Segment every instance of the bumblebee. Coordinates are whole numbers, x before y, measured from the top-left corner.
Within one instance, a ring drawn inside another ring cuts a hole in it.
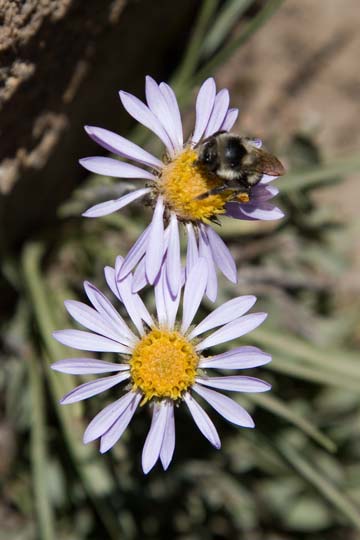
[[[252,187],[259,183],[264,174],[275,176],[280,176],[285,173],[285,169],[279,160],[273,155],[257,146],[257,140],[246,137],[241,137],[235,134],[223,131],[219,131],[198,144],[195,148],[197,150],[198,156],[194,162],[194,166],[200,166],[205,168],[207,172],[217,177],[222,183],[222,184],[198,196],[197,199],[203,199],[211,195],[217,194],[226,191],[233,191],[235,196],[242,194],[247,194],[249,199]]]

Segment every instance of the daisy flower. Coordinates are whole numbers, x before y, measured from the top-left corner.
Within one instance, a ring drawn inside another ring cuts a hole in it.
[[[174,413],[176,405],[185,404],[198,428],[216,449],[220,448],[220,439],[213,422],[197,400],[199,396],[227,420],[239,426],[251,428],[255,425],[249,414],[237,402],[217,391],[262,392],[270,389],[270,385],[256,378],[236,375],[210,376],[213,369],[235,370],[255,367],[268,363],[272,357],[253,346],[241,346],[227,352],[205,356],[206,350],[242,336],[259,326],[267,316],[263,313],[244,314],[255,304],[255,296],[240,296],[221,305],[196,325],[192,324],[206,287],[207,275],[207,262],[201,257],[192,268],[184,286],[181,321],[176,322],[181,292],[174,298],[170,292],[163,267],[154,286],[156,317],[152,317],[138,294],[132,292],[132,273],[119,282],[115,277],[124,261],[118,256],[115,268],[105,267],[105,275],[109,287],[125,308],[132,322],[131,328],[101,292],[92,284],[85,282],[85,292],[93,307],[77,301],[66,301],[65,306],[72,317],[91,332],[69,329],[55,332],[54,337],[62,344],[87,351],[119,353],[119,361],[112,362],[91,358],[67,358],[54,363],[51,368],[64,373],[82,375],[113,373],[112,375],[85,382],[65,395],[60,403],[68,404],[89,398],[125,382],[121,397],[108,405],[92,419],[84,434],[84,444],[100,438],[100,453],[107,452],[121,437],[139,406],[150,405],[152,412],[151,426],[145,441],[142,454],[142,466],[144,473],[148,473],[159,459],[165,471],[171,462],[175,446],[175,428]]]
[[[278,189],[268,184],[275,178],[264,175],[260,183],[252,188],[249,202],[235,201],[228,191],[211,195],[201,199],[196,198],[222,183],[202,168],[194,165],[197,157],[196,145],[219,130],[230,131],[237,118],[239,110],[229,107],[229,92],[225,88],[217,92],[214,78],[209,78],[203,83],[197,95],[195,127],[190,139],[184,143],[182,123],[176,96],[170,86],[163,82],[158,85],[151,77],[146,77],[146,104],[127,92],[120,91],[120,99],[127,112],[140,123],[148,128],[160,138],[165,147],[164,159],[159,159],[127,139],[103,128],[91,126],[84,127],[89,136],[104,148],[129,161],[124,161],[107,157],[88,157],[80,160],[81,165],[92,172],[114,177],[146,180],[146,187],[141,187],[117,199],[104,202],[91,207],[83,215],[87,217],[100,217],[114,212],[136,200],[146,196],[155,210],[151,222],[129,252],[119,272],[118,278],[123,280],[138,264],[143,277],[142,282],[154,284],[164,257],[170,290],[175,297],[180,287],[180,275],[172,272],[172,264],[177,265],[180,258],[179,223],[183,223],[188,237],[187,268],[188,273],[192,264],[194,251],[198,251],[207,261],[209,282],[205,292],[213,302],[217,294],[216,267],[231,281],[236,282],[237,276],[235,263],[228,249],[220,237],[209,224],[223,214],[240,220],[273,220],[283,216],[281,210],[268,201],[278,193]],[[253,144],[261,147],[261,141],[256,139]]]

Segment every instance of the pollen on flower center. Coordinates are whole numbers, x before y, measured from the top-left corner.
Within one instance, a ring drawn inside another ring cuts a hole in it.
[[[144,395],[144,402],[154,398],[169,398],[173,400],[179,399],[182,395],[194,382],[199,358],[192,344],[177,331],[154,329],[144,336],[134,349],[130,362],[133,387],[142,391]]]
[[[176,213],[177,217],[185,221],[202,221],[225,212],[225,205],[231,198],[231,193],[227,192],[209,196],[203,199],[197,199],[197,197],[218,186],[221,185],[221,181],[207,172],[205,168],[194,164],[197,158],[197,154],[195,150],[189,147],[185,149],[171,161],[164,166],[161,176],[157,184],[160,192],[164,196],[165,202],[168,208]]]

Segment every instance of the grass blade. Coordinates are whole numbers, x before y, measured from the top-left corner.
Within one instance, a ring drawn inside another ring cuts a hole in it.
[[[45,373],[48,379],[55,409],[58,416],[64,437],[72,460],[84,487],[106,529],[109,536],[112,540],[118,540],[121,527],[108,505],[102,498],[105,493],[113,492],[116,487],[112,478],[103,461],[92,446],[85,446],[79,438],[78,433],[84,428],[81,424],[81,419],[72,407],[67,408],[59,405],[59,401],[63,394],[63,382],[59,374],[48,368],[49,364],[62,357],[62,353],[58,345],[50,334],[54,329],[51,312],[48,302],[49,296],[40,273],[40,261],[43,250],[42,245],[33,243],[26,246],[23,255],[23,266],[24,278],[31,301],[39,331],[47,352],[43,355],[47,365]]]
[[[336,446],[334,442],[320,431],[320,430],[309,421],[295,412],[287,405],[273,395],[258,394],[248,395],[248,399],[257,405],[281,417],[294,425],[327,450],[334,453],[336,450]]]
[[[38,366],[34,358],[31,356],[28,360],[28,366],[30,382],[32,407],[31,424],[31,462],[33,477],[36,512],[38,517],[39,531],[41,540],[55,540],[53,511],[49,497],[46,470],[47,456],[44,411],[46,407],[44,401],[44,392],[41,374]]]
[[[360,514],[358,509],[348,497],[342,493],[340,489],[328,480],[319,470],[319,468],[315,467],[305,459],[299,455],[297,451],[287,443],[283,441],[275,444],[281,454],[292,467],[308,482],[313,486],[337,509],[355,526],[357,530],[360,530]]]

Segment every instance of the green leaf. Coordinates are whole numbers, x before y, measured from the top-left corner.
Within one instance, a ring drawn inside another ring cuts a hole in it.
[[[336,509],[348,519],[351,524],[355,526],[357,530],[360,530],[360,513],[352,501],[336,486],[325,477],[323,473],[316,468],[303,457],[291,446],[283,441],[277,441],[275,444],[281,454],[286,460],[305,480],[319,491]]]
[[[51,309],[47,302],[51,296],[46,288],[40,272],[40,260],[44,248],[39,244],[33,243],[27,245],[24,250],[22,259],[23,263],[24,280],[27,287],[36,322],[46,350],[43,359],[45,363],[45,373],[48,379],[55,409],[58,416],[64,437],[68,447],[69,453],[87,494],[92,501],[111,539],[118,540],[119,536],[119,524],[109,508],[102,498],[107,493],[114,491],[116,487],[113,479],[106,467],[104,461],[100,459],[93,446],[83,444],[79,436],[84,429],[81,419],[75,412],[77,408],[60,406],[59,401],[63,395],[63,387],[64,377],[50,369],[49,365],[60,358],[62,354],[57,343],[52,337],[54,326]]]
[[[30,356],[27,362],[29,373],[31,392],[32,409],[31,438],[31,463],[34,487],[35,503],[38,519],[40,536],[41,540],[51,540],[55,539],[55,528],[54,523],[53,510],[49,496],[47,481],[47,455],[44,412],[46,408],[44,397],[44,392],[41,373],[38,364],[34,358]]]
[[[258,394],[248,395],[248,399],[257,405],[272,413],[281,417],[294,425],[327,450],[334,453],[336,450],[336,446],[334,442],[325,435],[314,425],[306,419],[300,416],[289,406],[273,395]]]

